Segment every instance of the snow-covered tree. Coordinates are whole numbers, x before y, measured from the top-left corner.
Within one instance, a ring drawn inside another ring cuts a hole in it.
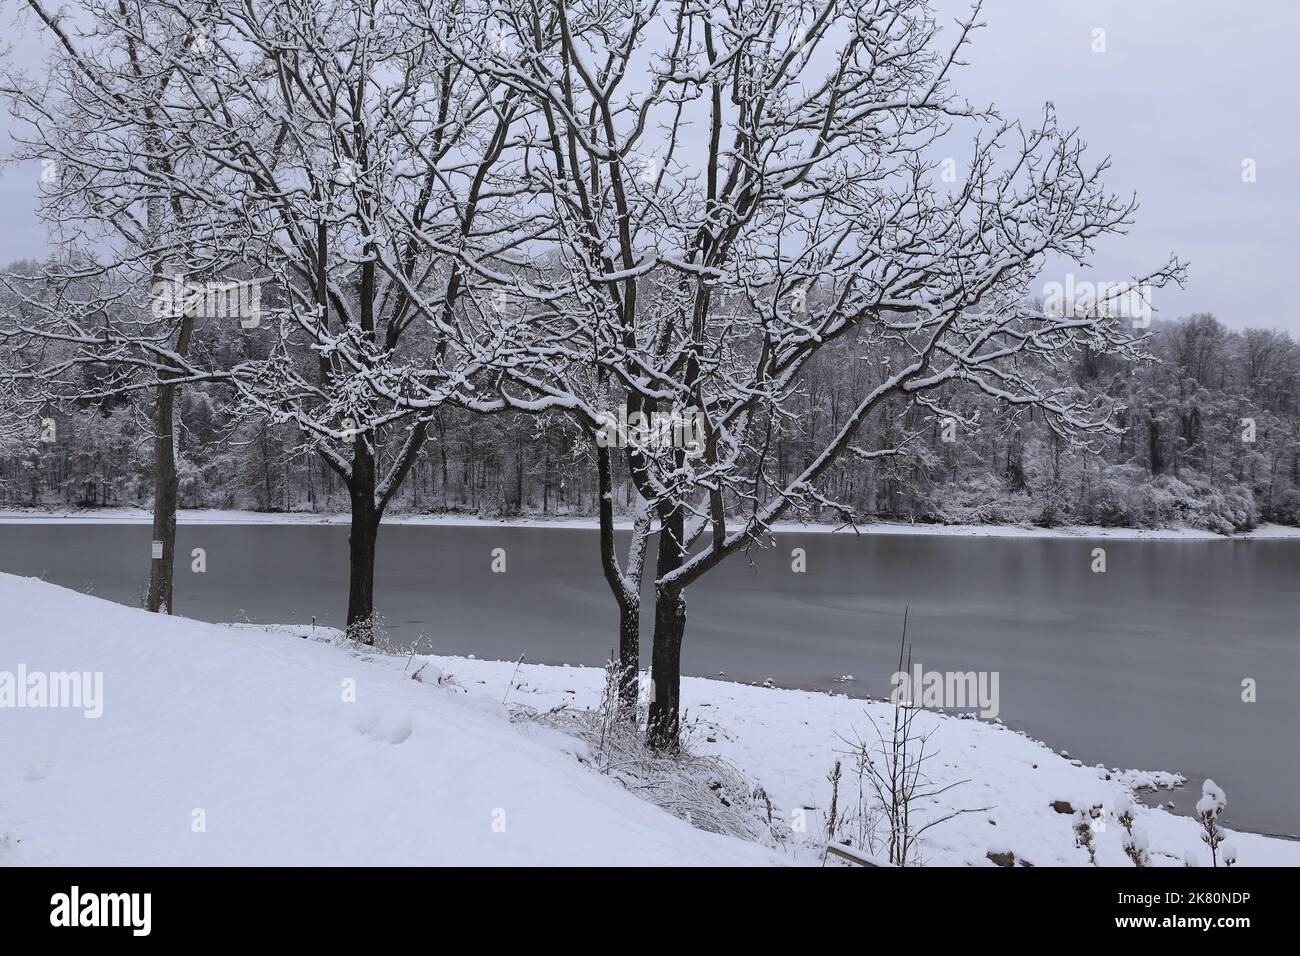
[[[1236,849],[1231,847],[1231,852],[1220,852],[1227,835],[1219,823],[1219,818],[1226,806],[1226,794],[1212,779],[1205,779],[1202,788],[1202,794],[1195,807],[1197,818],[1202,828],[1201,839],[1209,849],[1213,866],[1217,867],[1221,855],[1229,866],[1236,861]]]
[[[203,150],[204,135],[188,119],[189,78],[201,71],[206,41],[201,0],[182,0],[174,4],[120,4],[81,0],[71,12],[55,10],[41,0],[22,1],[49,40],[52,51],[45,72],[34,78],[9,69],[0,76],[0,91],[16,120],[17,158],[41,161],[39,213],[59,246],[48,262],[4,276],[10,311],[0,319],[0,334],[13,348],[45,351],[39,377],[27,380],[53,402],[113,402],[143,390],[153,397],[154,541],[161,544],[161,554],[151,558],[147,607],[154,611],[171,609],[177,484],[174,407],[180,385],[213,377],[195,367],[188,354],[196,323],[205,312],[190,291],[197,283],[246,263],[237,238],[223,232],[203,200],[230,180]]]
[[[518,171],[501,161],[519,110],[519,96],[450,60],[435,40],[475,33],[480,26],[453,3],[294,0],[219,6],[213,21],[213,46],[232,65],[228,74],[216,76],[200,110],[221,132],[220,150],[240,166],[240,189],[230,211],[247,223],[281,298],[270,310],[277,337],[267,358],[248,364],[234,380],[246,405],[273,422],[291,422],[348,488],[351,503],[349,632],[367,642],[373,639],[375,552],[379,521],[427,441],[429,417],[442,401],[428,398],[419,409],[398,405],[363,384],[419,357],[446,377],[428,381],[433,392],[470,377],[493,348],[474,336],[491,336],[501,322],[491,298],[474,297],[478,262],[512,246],[513,225],[497,212],[520,192]]]
[[[1034,305],[1030,285],[1049,255],[1082,262],[1097,237],[1124,231],[1136,206],[1104,190],[1105,161],[1090,163],[1079,135],[1060,125],[1049,107],[1033,125],[1010,121],[959,100],[950,89],[961,52],[977,25],[978,8],[946,45],[927,4],[914,0],[869,3],[764,0],[758,3],[543,4],[494,0],[470,6],[498,23],[497,41],[447,53],[533,104],[521,135],[532,192],[551,220],[529,304],[530,341],[500,373],[534,402],[580,409],[593,418],[610,409],[565,385],[580,364],[591,362],[615,407],[703,423],[700,454],[681,447],[628,446],[624,454],[637,491],[658,521],[650,742],[675,746],[686,589],[725,558],[763,542],[774,520],[807,507],[837,506],[822,485],[843,456],[872,461],[901,454],[917,433],[900,433],[884,446],[857,443],[862,425],[887,409],[895,421],[943,413],[953,388],[975,390],[1001,406],[1040,414],[1066,442],[1108,427],[1109,407],[1044,373],[1078,354],[1138,353],[1128,328],[1104,307],[1061,316]],[[773,445],[788,430],[816,354],[841,340],[851,345],[845,359],[865,370],[843,414],[794,473],[777,475]],[[944,182],[942,156],[960,147],[966,159],[959,182]],[[1145,280],[1157,284],[1180,274],[1173,262]]]
[[[31,409],[23,399],[17,379],[0,376],[0,455],[14,454],[20,448],[30,444],[34,438],[37,425],[34,421]]]
[[[477,263],[515,244],[494,209],[520,194],[518,171],[497,168],[518,109],[519,96],[448,59],[438,42],[480,28],[456,3],[431,4],[405,0],[294,0],[262,3],[143,0],[104,31],[109,52],[124,51],[129,70],[136,48],[149,51],[146,88],[185,148],[216,171],[208,177],[187,168],[183,192],[178,169],[155,170],[153,141],[124,143],[126,172],[175,191],[198,235],[236,236],[240,257],[256,267],[248,277],[217,270],[216,279],[256,278],[260,312],[248,321],[250,344],[242,357],[215,375],[235,389],[245,413],[299,429],[303,447],[319,455],[348,488],[352,516],[348,629],[361,640],[373,640],[373,575],[378,522],[426,442],[429,416],[439,403],[427,400],[419,410],[397,406],[359,384],[406,353],[417,354],[460,383],[492,355],[493,345],[462,341],[502,322],[483,300],[463,307]],[[169,383],[204,377],[185,357],[188,309],[177,309],[180,330],[175,341],[132,333],[123,348],[148,340],[153,367]],[[145,28],[157,22],[182,27],[183,44],[153,38]],[[98,340],[78,327],[71,342],[83,348]],[[136,255],[154,275],[164,257]],[[102,19],[112,12],[89,1],[86,9]],[[466,308],[488,315],[466,318]]]

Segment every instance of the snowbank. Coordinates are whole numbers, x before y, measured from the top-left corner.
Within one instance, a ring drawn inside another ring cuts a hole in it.
[[[213,625],[155,616],[25,578],[0,575],[0,672],[101,672],[103,716],[87,719],[79,709],[0,708],[0,863],[87,865],[130,864],[540,864],[754,865],[821,862],[819,839],[831,790],[825,776],[852,736],[893,713],[884,703],[687,677],[682,694],[692,748],[728,760],[765,791],[789,839],[778,850],[696,830],[589,768],[583,743],[540,724],[510,720],[509,708],[591,707],[600,699],[601,670],[450,658],[393,657],[308,638],[310,628]],[[1135,786],[1172,783],[1172,775],[1086,767],[996,723],[919,713],[916,719],[938,753],[927,769],[938,784],[964,782],[913,812],[915,820],[978,807],[926,832],[920,854],[927,865],[995,865],[989,855],[1042,865],[1084,865],[1089,859],[1073,837],[1077,817],[1052,806],[1104,807],[1095,838],[1099,864],[1128,866],[1113,808],[1126,805]],[[1193,820],[1141,805],[1134,811],[1156,865],[1180,865],[1187,850],[1209,859]],[[1300,865],[1300,843],[1233,833],[1241,865]]]
[[[784,861],[784,856],[754,844],[702,832],[633,796],[615,782],[585,769],[565,741],[510,722],[500,699],[415,681],[398,666],[379,666],[345,649],[256,628],[231,628],[151,615],[29,579],[0,575],[0,672],[103,672],[103,716],[86,719],[80,709],[0,708],[0,863],[81,865],[388,864],[762,865]],[[354,681],[355,703],[343,700]]]
[[[1060,538],[1067,537],[1159,540],[1236,540],[1266,538],[1300,538],[1300,527],[1265,524],[1248,533],[1227,536],[1199,528],[1144,529],[1091,526],[1042,527],[992,524],[935,524],[896,522],[873,522],[859,525],[855,533],[868,534],[997,537]],[[285,524],[346,525],[351,521],[347,513],[261,512],[235,510],[189,509],[177,512],[179,525],[272,525]],[[0,524],[151,524],[151,512],[135,508],[120,508],[53,510],[0,508]],[[507,519],[481,518],[470,514],[446,514],[392,514],[384,517],[384,524],[441,526],[532,527],[596,529],[596,517],[549,517],[535,516]],[[782,522],[773,526],[775,532],[855,534],[854,529],[841,525]],[[631,519],[619,519],[615,526],[626,531],[632,527]]]
[[[924,864],[995,866],[987,854],[1008,851],[1033,865],[1088,865],[1088,854],[1075,843],[1073,828],[1080,818],[1052,808],[1060,800],[1078,812],[1100,803],[1104,812],[1094,834],[1099,865],[1132,866],[1121,845],[1124,832],[1113,811],[1133,799],[1135,787],[1169,786],[1182,778],[1168,772],[1087,767],[1000,723],[918,712],[915,728],[928,734],[937,756],[926,764],[926,772],[937,786],[969,780],[914,812],[914,824],[957,810],[991,807],[987,812],[965,813],[928,831],[920,844]],[[730,760],[764,788],[781,816],[790,821],[796,809],[805,808],[807,827],[805,861],[820,845],[810,835],[820,833],[830,794],[827,775],[839,755],[848,767],[844,737],[873,735],[869,717],[884,727],[892,720],[893,708],[886,703],[698,678],[683,679],[682,698],[694,749]],[[596,669],[525,664],[520,666],[508,699],[544,710],[567,702],[586,707],[598,701],[604,673]],[[1189,849],[1205,867],[1211,862],[1195,820],[1139,804],[1134,810],[1137,824],[1149,838],[1152,865],[1181,865]],[[1237,846],[1240,865],[1300,865],[1300,842],[1232,831],[1229,840]],[[440,668],[500,699],[517,667],[512,663],[434,657]]]

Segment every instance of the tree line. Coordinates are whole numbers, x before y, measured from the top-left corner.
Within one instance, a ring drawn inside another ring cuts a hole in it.
[[[808,521],[880,520],[931,523],[1001,523],[1159,528],[1186,526],[1229,533],[1249,530],[1261,521],[1300,526],[1300,346],[1285,332],[1255,328],[1231,332],[1209,314],[1154,325],[1152,360],[1130,364],[1080,357],[1069,372],[1079,383],[1105,386],[1123,400],[1121,431],[1084,448],[1057,441],[1047,425],[1028,416],[1013,417],[989,402],[978,426],[945,428],[943,420],[930,415],[924,440],[888,462],[845,460],[832,475],[836,507],[809,508]],[[429,434],[391,508],[401,514],[457,514],[487,518],[596,516],[598,509],[595,449],[563,416],[505,413],[494,421],[451,407],[439,409],[424,426]],[[348,512],[347,489],[293,427],[241,413],[232,388],[204,383],[181,388],[177,402],[178,507],[324,515]],[[153,434],[146,401],[120,398],[48,408],[46,438],[34,427],[0,453],[0,501],[10,507],[59,508],[150,507],[153,494]],[[836,427],[854,387],[849,366],[820,358],[788,428],[774,443],[779,478],[807,461],[824,430]],[[627,472],[614,460],[614,510],[621,519],[635,514],[636,492]]]

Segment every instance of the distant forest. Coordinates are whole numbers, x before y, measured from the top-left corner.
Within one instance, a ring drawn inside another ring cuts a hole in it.
[[[808,517],[824,521],[867,518],[952,523],[1080,524],[1152,528],[1183,525],[1228,533],[1266,522],[1300,525],[1300,345],[1285,333],[1261,327],[1232,332],[1210,314],[1151,325],[1151,362],[1085,355],[1069,368],[1074,388],[1107,396],[1119,405],[1114,433],[1081,450],[1059,440],[1033,410],[1017,415],[980,396],[953,397],[950,419],[918,407],[878,417],[866,444],[891,445],[913,435],[902,456],[874,461],[844,460],[821,490],[829,503]],[[593,450],[565,416],[475,415],[445,407],[430,417],[428,440],[390,507],[390,513],[463,513],[487,516],[595,514],[597,480]],[[294,427],[249,416],[219,384],[183,387],[177,403],[181,508],[246,509],[267,512],[347,512],[348,491]],[[152,437],[147,393],[46,413],[56,424],[52,439],[21,442],[0,452],[0,502],[9,506],[83,507],[146,506],[151,498]],[[773,439],[781,479],[795,475],[840,424],[869,369],[852,361],[853,342],[830,345],[817,357],[794,408]],[[214,323],[198,332],[195,347],[218,355],[241,350],[238,331]],[[616,509],[636,499],[625,473],[616,474]]]

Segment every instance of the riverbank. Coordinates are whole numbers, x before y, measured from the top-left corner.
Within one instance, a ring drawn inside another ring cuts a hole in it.
[[[1101,806],[1101,816],[1092,826],[1098,866],[1132,866],[1121,845],[1125,834],[1114,810],[1132,800],[1137,826],[1148,839],[1152,865],[1183,866],[1189,851],[1200,865],[1211,865],[1196,821],[1158,806],[1142,806],[1138,798],[1157,804],[1176,786],[1199,791],[1202,782],[1164,771],[1090,766],[1000,723],[921,711],[915,713],[917,737],[927,736],[926,778],[935,798],[917,802],[913,826],[953,815],[924,834],[920,857],[926,865],[986,866],[1009,853],[1031,865],[1087,865],[1088,852],[1076,844],[1074,828],[1080,821],[1078,811]],[[895,710],[890,704],[825,693],[781,689],[690,677],[683,679],[682,698],[692,751],[723,758],[737,766],[771,798],[776,816],[788,820],[805,814],[807,834],[792,838],[798,856],[819,855],[832,789],[827,778],[837,759],[843,762],[838,811],[841,815],[858,788],[848,753],[851,739],[875,739],[875,726],[888,732]],[[462,682],[540,712],[563,708],[598,707],[605,677],[601,669],[434,657],[433,663]],[[1235,831],[1230,838],[1244,865],[1300,865],[1300,842]]]
[[[907,535],[947,535],[964,537],[1095,538],[1142,540],[1219,540],[1300,539],[1300,527],[1264,524],[1249,532],[1226,536],[1208,530],[1192,528],[1145,529],[1092,526],[1067,526],[1051,528],[1013,525],[954,525],[896,522],[869,522],[853,527],[842,525],[790,522],[780,522],[773,526],[774,532]],[[460,513],[439,514],[393,514],[382,519],[385,525],[476,527],[538,527],[578,529],[594,529],[599,525],[595,517],[557,517],[535,516],[495,519]],[[178,525],[346,525],[351,521],[347,513],[285,512],[260,512],[212,509],[185,509],[178,512]],[[0,509],[0,524],[149,524],[153,519],[150,511],[133,508],[77,509],[8,509]],[[631,530],[631,518],[616,520],[618,529]]]
[[[0,574],[0,671],[102,673],[102,716],[86,720],[78,710],[0,709],[8,743],[0,759],[0,862],[67,864],[375,863],[818,864],[831,794],[827,773],[841,759],[840,815],[857,789],[846,742],[893,718],[889,705],[828,694],[756,687],[694,677],[683,680],[683,701],[691,751],[732,766],[771,803],[763,844],[705,832],[640,799],[608,773],[597,773],[591,745],[561,731],[556,718],[598,706],[605,675],[598,669],[419,655],[388,655],[347,645],[327,628],[227,626],[149,614],[26,578]],[[1169,774],[1088,766],[1000,724],[917,711],[917,730],[930,736],[927,773],[941,793],[917,805],[912,822],[958,814],[924,833],[920,858],[929,865],[991,865],[1011,858],[1037,865],[1087,865],[1089,857],[1074,839],[1079,809],[1101,806],[1092,836],[1099,865],[1128,866],[1116,813],[1140,786],[1172,783]],[[1210,862],[1192,819],[1138,805],[1137,824],[1146,834],[1153,865],[1181,865],[1188,851]],[[1300,844],[1236,832],[1230,837],[1242,865],[1300,865]]]

